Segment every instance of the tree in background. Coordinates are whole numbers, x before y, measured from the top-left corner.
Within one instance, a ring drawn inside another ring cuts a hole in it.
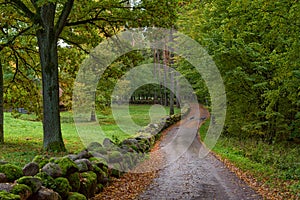
[[[260,137],[269,142],[274,142],[300,136],[299,129],[299,80],[299,53],[299,30],[300,26],[299,15],[300,3],[296,1],[270,1],[262,0],[248,1],[200,0],[189,3],[183,8],[184,12],[179,23],[180,29],[194,38],[205,46],[214,59],[224,79],[227,93],[228,106],[225,133],[243,138],[251,136]]]

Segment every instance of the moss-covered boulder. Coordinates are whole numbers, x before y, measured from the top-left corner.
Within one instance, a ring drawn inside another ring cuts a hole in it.
[[[102,147],[102,145],[100,143],[96,142],[92,142],[88,145],[87,149],[90,151],[94,151],[97,150],[97,149]]]
[[[104,185],[100,183],[98,184],[97,185],[97,193],[99,193],[103,191],[104,187]]]
[[[54,191],[55,191],[64,199],[65,199],[69,196],[68,195],[72,188],[71,187],[69,183],[68,179],[61,177],[55,179],[55,186]]]
[[[109,147],[114,146],[114,142],[108,138],[105,138],[103,141],[103,146],[105,147]]]
[[[78,171],[78,168],[74,161],[67,157],[63,157],[61,158],[60,158],[56,160],[55,159],[55,163],[59,165],[62,170],[62,176],[66,177],[68,175]]]
[[[0,173],[0,183],[4,183],[8,181],[6,175],[4,173]]]
[[[122,158],[122,154],[118,151],[114,151],[110,153],[108,157],[109,158],[109,162],[115,163],[118,162],[122,162],[123,156]]]
[[[48,163],[42,168],[42,172],[44,172],[48,174],[50,176],[54,178],[55,178],[59,177],[63,175],[62,169],[61,168],[58,164],[49,162],[50,163]]]
[[[43,155],[37,155],[37,157],[36,155],[32,161],[33,162],[38,164],[40,169],[44,167],[49,161],[49,156]]]
[[[92,164],[94,164],[103,169],[106,168],[107,168],[108,165],[107,160],[101,157],[93,157],[88,160],[90,160]]]
[[[42,184],[42,180],[39,178],[38,177],[24,176],[17,180],[17,183],[20,184],[24,184],[30,187],[32,192],[35,193],[41,188]]]
[[[0,200],[21,200],[21,197],[18,195],[17,195],[3,191],[0,191]]]
[[[95,172],[90,171],[88,172],[84,172],[80,174],[81,178],[81,181],[79,193],[83,194],[84,195],[88,198],[90,198],[94,196],[96,190],[97,184],[97,176]]]
[[[88,159],[77,159],[79,160],[75,160],[75,164],[77,165],[79,173],[80,172],[93,171],[93,167],[91,163]]]
[[[87,150],[84,150],[82,151],[77,154],[77,158],[75,159],[81,159],[85,158],[88,159],[94,156]]]
[[[23,168],[22,170],[25,177],[26,176],[35,176],[39,171],[39,166],[38,164],[34,162],[29,162],[31,163],[26,164]]]
[[[40,190],[36,193],[30,196],[27,200],[62,200],[62,197],[56,192],[51,189],[46,188],[42,186]]]
[[[54,178],[49,175],[45,172],[40,172],[36,175],[34,176],[37,177],[41,179],[42,181],[42,185],[47,188],[52,189],[56,188],[55,187],[55,182]]]
[[[15,165],[9,164],[3,164],[5,165],[0,165],[0,173],[6,174],[5,175],[6,177],[9,182],[12,182],[19,178],[23,176],[23,173],[22,168],[19,167]]]
[[[87,200],[87,198],[82,194],[74,192],[75,193],[70,193],[68,199],[66,200]]]
[[[22,200],[24,200],[28,199],[28,197],[32,195],[32,191],[30,187],[24,184],[15,184],[12,189],[10,193],[17,195],[19,195]]]
[[[94,166],[94,172],[96,173],[97,177],[97,182],[102,184],[105,185],[109,182],[109,179],[108,174],[99,167],[95,165]]]
[[[69,182],[71,187],[71,191],[74,192],[78,192],[80,188],[80,176],[78,172],[76,172],[74,173],[69,175],[67,178]]]

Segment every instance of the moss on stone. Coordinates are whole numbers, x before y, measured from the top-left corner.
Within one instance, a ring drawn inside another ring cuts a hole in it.
[[[67,157],[62,157],[64,158],[60,158],[54,161],[55,163],[59,165],[62,170],[63,176],[66,177],[68,175],[78,171],[78,168],[74,161]]]
[[[97,178],[97,182],[100,183],[106,182],[104,181],[107,180],[108,176],[106,172],[104,171],[99,167],[95,165],[93,165],[94,169],[95,174],[96,172]]]
[[[63,199],[67,198],[69,193],[71,190],[72,189],[69,183],[68,179],[67,179],[63,177],[60,177],[55,179],[55,188],[53,190],[57,192]]]
[[[37,157],[36,155],[32,161],[33,162],[37,163],[38,164],[40,169],[49,162],[49,157],[47,156],[41,155],[37,155]]]
[[[15,165],[9,164],[3,164],[5,165],[0,165],[0,173],[1,173],[5,174],[8,181],[11,182],[12,182],[17,179],[23,176],[23,173],[22,168],[19,167]]]
[[[82,194],[83,194],[88,198],[94,196],[96,190],[97,184],[97,177],[96,173],[95,173],[91,171],[87,172],[81,173],[81,183],[79,192]]]
[[[53,178],[45,172],[40,172],[36,175],[35,176],[35,177],[39,177],[42,181],[42,185],[47,188],[52,189],[56,188],[55,187],[55,182],[54,178]]]
[[[118,151],[114,151],[110,153],[109,156],[109,162],[121,162],[123,158],[122,159],[122,154]]]
[[[18,195],[10,193],[4,191],[0,191],[0,200],[21,200],[21,197]]]
[[[41,178],[37,177],[27,176],[23,176],[25,177],[22,177],[16,181],[16,182],[20,184],[24,184],[30,187],[32,192],[35,193],[41,188],[42,184],[42,182]]]
[[[82,194],[75,192],[74,193],[70,193],[70,195],[69,195],[67,200],[87,200],[87,198]]]
[[[98,191],[101,192],[103,191],[104,187],[102,184],[97,184]]]
[[[107,164],[107,162],[104,158],[94,157],[90,159],[91,163],[95,165],[96,165],[102,169],[102,170],[107,171],[108,162]]]
[[[32,191],[30,187],[24,184],[15,184],[10,192],[13,194],[18,195],[22,198],[20,199],[27,199],[32,193]]]
[[[71,187],[71,191],[76,192],[78,192],[80,188],[80,177],[78,172],[76,172],[74,173],[69,175],[67,178],[69,182]]]

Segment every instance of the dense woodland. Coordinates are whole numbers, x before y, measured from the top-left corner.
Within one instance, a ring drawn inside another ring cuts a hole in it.
[[[81,63],[91,49],[107,38],[128,28],[152,26],[156,27],[173,28],[189,36],[200,43],[213,58],[221,73],[226,88],[227,104],[227,115],[223,135],[236,136],[241,139],[251,137],[263,140],[268,143],[277,143],[283,141],[298,142],[300,137],[300,79],[299,58],[300,42],[300,2],[288,0],[281,1],[251,0],[240,1],[218,0],[170,1],[119,1],[115,0],[103,1],[45,1],[1,0],[0,7],[1,12],[0,55],[3,83],[0,92],[4,94],[2,102],[5,110],[12,110],[18,116],[17,112],[14,108],[22,108],[37,115],[38,119],[43,119],[45,125],[49,122],[59,123],[59,105],[71,110],[73,83]],[[199,102],[209,107],[209,93],[204,82],[188,62],[162,51],[147,50],[126,54],[111,65],[105,72],[99,83],[96,98],[97,109],[102,109],[110,104],[111,93],[116,82],[124,73],[135,66],[145,63],[159,63],[174,62],[173,67],[186,77],[195,89]],[[172,99],[172,93],[158,85],[147,85],[137,90],[131,100],[142,104],[145,99],[157,103],[168,104],[167,99]],[[57,140],[52,142],[62,142],[60,127],[54,124],[44,128],[44,137],[49,138],[49,131],[56,127]],[[44,148],[50,150],[57,148],[44,140]],[[49,117],[49,110],[57,110],[53,115]],[[164,69],[157,69],[163,78]],[[63,92],[59,101],[59,87]],[[59,150],[64,150],[63,144],[60,144]]]

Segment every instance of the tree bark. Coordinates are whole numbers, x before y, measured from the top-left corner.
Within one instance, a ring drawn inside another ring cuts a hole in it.
[[[62,137],[61,130],[60,122],[59,103],[59,92],[58,69],[58,63],[57,42],[58,38],[55,32],[54,23],[55,13],[56,7],[54,3],[50,3],[45,5],[40,8],[40,22],[41,28],[37,30],[37,35],[40,57],[42,72],[43,94],[43,132],[44,130],[43,146],[44,150],[49,151],[56,151],[60,152],[66,150],[64,144]]]
[[[0,61],[0,144],[4,143],[4,127],[3,129],[4,121],[3,104],[3,70],[1,60]]]
[[[174,74],[170,68],[170,101],[169,99],[170,106],[170,110],[169,114],[172,115],[174,114],[174,95],[175,89],[174,84],[175,86],[174,79]],[[168,58],[169,58],[170,67],[174,67],[174,56],[172,52],[173,48],[171,47],[170,46],[170,50]],[[170,34],[170,41],[173,42],[173,33],[171,29]]]

